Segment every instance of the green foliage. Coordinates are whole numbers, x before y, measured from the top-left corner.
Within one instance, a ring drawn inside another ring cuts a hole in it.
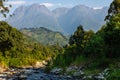
[[[80,24],[80,27],[79,25],[77,29],[72,36],[70,38],[69,43],[70,45],[74,44],[79,45],[81,44],[84,37],[84,31],[82,26]]]
[[[107,75],[107,80],[120,80],[120,69],[116,68],[112,69],[111,69],[108,76]]]
[[[105,49],[104,51],[105,47],[104,41],[100,34],[95,34],[90,40],[86,46],[84,52],[85,56],[96,57],[100,57],[104,56],[104,53]]]
[[[54,65],[61,66],[61,65],[68,66],[73,64],[76,65],[87,65],[87,69],[99,71],[103,70],[108,67],[110,66],[108,65],[119,62],[120,61],[117,61],[120,56],[120,24],[120,14],[119,14],[112,16],[109,21],[109,22],[106,23],[106,25],[102,26],[102,28],[94,34],[94,32],[92,31],[84,31],[80,25],[81,28],[78,27],[78,28],[75,32],[70,38],[69,44],[71,45],[66,46],[63,53],[58,55],[54,61]],[[111,74],[111,75],[116,76],[118,75],[118,72],[113,73],[115,74]],[[116,66],[117,66],[117,64],[113,65]],[[116,61],[113,60],[116,59]],[[118,79],[117,77],[116,79]]]
[[[65,65],[63,66],[68,66],[72,64],[80,62],[79,63],[81,62],[81,64],[83,60],[84,62],[83,53],[86,46],[89,41],[89,39],[93,36],[94,32],[90,30],[91,31],[84,31],[82,27],[83,26],[78,26],[77,30],[75,32],[70,38],[69,43],[71,45],[66,46],[64,52],[63,53],[58,55],[54,61],[54,65],[58,66],[63,65],[61,66]]]
[[[120,13],[120,0],[113,0],[113,1],[110,5],[110,7],[108,11],[108,15],[106,16],[105,20],[108,20],[108,22],[110,18],[115,15]]]
[[[5,51],[8,50],[10,50],[14,45],[14,47],[19,45],[18,49],[22,47],[23,45],[22,46],[23,38],[23,37],[21,33],[14,28],[13,28],[10,26],[5,22],[0,22],[0,49],[3,53],[4,57],[5,55]]]
[[[3,16],[4,17],[6,18],[7,17],[7,13],[9,13],[9,8],[13,6],[5,4],[5,2],[9,1],[7,0],[0,0],[0,12]]]
[[[111,18],[107,24],[107,25],[104,29],[104,40],[107,48],[106,53],[108,57],[119,57],[120,55],[120,14],[118,14],[116,15],[111,17]]]
[[[23,35],[21,32],[14,28],[13,28],[5,22],[0,22],[0,63],[4,64],[11,67],[14,66],[18,67],[28,65],[34,65],[36,61],[44,60],[48,58],[52,57],[54,58],[56,54],[58,54],[61,50],[62,52],[62,48],[58,45],[52,46],[44,46],[37,42],[33,41],[29,38],[28,37]]]

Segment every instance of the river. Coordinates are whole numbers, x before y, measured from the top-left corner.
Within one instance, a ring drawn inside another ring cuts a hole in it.
[[[57,75],[49,73],[45,73],[44,70],[45,69],[40,68],[36,69],[32,68],[20,68],[22,69],[18,68],[11,68],[13,69],[9,69],[9,70],[4,72],[0,74],[0,80],[80,80],[82,79],[78,79],[74,77],[62,75]]]

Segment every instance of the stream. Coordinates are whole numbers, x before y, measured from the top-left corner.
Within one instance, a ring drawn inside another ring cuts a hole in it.
[[[74,77],[62,75],[57,75],[49,73],[45,73],[44,70],[45,69],[40,68],[36,69],[32,68],[20,68],[22,69],[18,68],[15,68],[11,69],[0,74],[0,80],[81,80],[83,79],[78,79]]]

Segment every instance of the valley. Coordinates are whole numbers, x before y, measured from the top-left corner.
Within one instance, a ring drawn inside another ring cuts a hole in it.
[[[120,80],[120,5],[120,0],[114,0],[109,3],[109,7],[105,7],[103,6],[99,8],[89,7],[81,4],[80,6],[79,4],[69,7],[65,6],[61,7],[62,2],[61,0],[61,4],[44,3],[38,4],[40,3],[29,3],[29,5],[25,5],[27,0],[23,0],[24,5],[16,7],[15,12],[14,10],[14,15],[10,15],[8,18],[9,12],[9,8],[11,5],[8,7],[4,7],[8,4],[2,4],[7,1],[0,1],[0,13],[5,19],[0,21],[0,80]],[[57,9],[53,6],[57,5]],[[13,4],[13,5],[18,4],[18,2]],[[96,0],[93,4],[95,5]],[[49,8],[54,7],[54,9]],[[102,5],[104,4],[98,3]]]

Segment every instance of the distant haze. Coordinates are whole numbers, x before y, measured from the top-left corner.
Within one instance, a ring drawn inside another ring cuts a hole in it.
[[[107,12],[108,8],[106,7],[99,9],[95,9],[82,5],[77,5],[71,8],[61,7],[56,9],[52,11],[47,8],[46,6],[37,4],[33,4],[29,6],[21,6],[16,9],[14,13],[15,14],[14,16],[7,19],[8,23],[15,27],[20,29],[21,28],[41,27],[44,27],[54,31],[58,31],[63,33],[66,34],[71,34],[76,30],[77,26],[81,24],[82,26],[83,24],[84,29],[89,30],[87,29],[91,29],[95,31],[99,29],[104,23],[104,19],[107,14]]]

